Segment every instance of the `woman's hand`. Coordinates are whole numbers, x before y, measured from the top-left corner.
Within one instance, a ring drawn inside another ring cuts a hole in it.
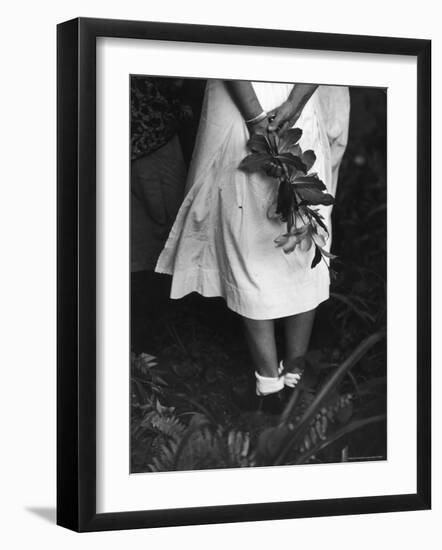
[[[283,132],[288,128],[293,127],[300,116],[302,111],[299,107],[290,100],[286,100],[278,107],[268,113],[269,120],[268,129],[271,131],[275,131],[279,134]]]
[[[259,122],[254,124],[249,124],[247,125],[250,135],[257,134],[265,134],[268,128],[269,122],[268,118],[267,117],[265,118]]]
[[[304,107],[317,88],[317,85],[303,84],[296,84],[293,88],[288,98],[278,107],[269,112],[268,111],[269,123],[268,129],[271,131],[277,131],[279,135],[287,129],[293,127],[299,118]]]
[[[267,117],[258,123],[246,125],[248,126],[250,137],[256,134],[267,134],[268,132],[269,121]],[[267,175],[276,178],[281,176],[283,171],[281,166],[272,161],[269,161],[264,168]]]

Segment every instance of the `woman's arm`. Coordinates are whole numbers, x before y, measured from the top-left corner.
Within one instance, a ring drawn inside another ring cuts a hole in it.
[[[248,81],[225,81],[226,86],[230,93],[241,114],[246,122],[252,120],[257,117],[261,118],[257,122],[248,123],[249,131],[255,131],[259,128],[266,128],[268,123],[267,115],[262,118],[258,117],[264,112],[254,90],[252,83]]]
[[[268,113],[271,120],[269,126],[269,130],[281,132],[288,128],[293,127],[300,116],[305,105],[316,90],[319,85],[307,84],[295,84],[287,100],[284,102],[277,108]]]

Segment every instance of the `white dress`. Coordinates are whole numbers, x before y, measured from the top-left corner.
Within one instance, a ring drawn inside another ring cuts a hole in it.
[[[297,248],[290,254],[275,246],[274,239],[286,231],[286,224],[267,215],[277,196],[277,180],[259,173],[248,174],[238,169],[238,165],[248,153],[246,146],[249,135],[244,120],[229,93],[224,82],[220,80],[209,80],[206,89],[199,128],[186,187],[186,195],[155,269],[158,273],[172,274],[171,298],[178,299],[194,291],[206,297],[223,296],[231,310],[251,319],[273,319],[292,315],[313,309],[329,297],[329,271],[323,260],[311,270],[314,247],[307,251]],[[304,131],[299,144],[303,150],[314,149],[317,159],[311,170],[318,173],[332,195],[336,192],[338,169],[347,142],[349,111],[349,93],[346,87],[320,86],[311,97],[296,124]],[[288,96],[294,84],[253,82],[253,86],[263,109],[268,110],[279,106]],[[330,227],[331,207],[321,207],[321,211]]]

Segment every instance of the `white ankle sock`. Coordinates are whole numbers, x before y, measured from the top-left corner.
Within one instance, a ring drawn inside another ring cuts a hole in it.
[[[277,392],[284,388],[284,381],[283,377],[265,377],[255,372],[256,382],[256,394],[262,396]]]

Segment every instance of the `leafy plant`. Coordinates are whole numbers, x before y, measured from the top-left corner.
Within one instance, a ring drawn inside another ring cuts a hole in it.
[[[337,412],[349,404],[351,398],[351,394],[339,396],[339,402],[334,404],[331,410],[323,409],[324,405],[334,392],[345,375],[365,354],[371,348],[385,337],[385,333],[381,332],[372,335],[364,340],[340,366],[336,369],[325,383],[320,387],[313,400],[296,424],[290,426],[287,435],[281,441],[275,453],[274,464],[286,464],[286,459],[295,448],[305,451],[302,458],[298,457],[293,463],[303,462],[318,450],[322,449],[332,441],[324,442],[321,435],[324,431],[325,418],[332,420],[334,417],[333,412]],[[282,426],[286,426],[296,403],[297,396],[296,389],[283,414]],[[383,420],[385,415],[378,415],[372,418],[365,419],[362,425]],[[353,426],[347,426],[346,430],[342,435],[360,427],[358,423]],[[345,416],[348,421],[352,414]],[[306,449],[302,447],[303,442]]]
[[[332,259],[336,257],[324,248],[329,235],[323,216],[315,206],[323,205],[328,206],[334,203],[334,197],[326,192],[326,186],[316,173],[310,172],[316,160],[316,156],[313,150],[302,151],[299,142],[303,132],[300,128],[286,129],[280,136],[274,131],[268,131],[253,134],[246,145],[251,152],[241,161],[239,168],[245,172],[252,173],[261,171],[276,179],[278,186],[277,200],[269,212],[270,217],[277,217],[287,224],[287,231],[274,239],[276,246],[281,247],[286,254],[294,251],[297,246],[303,247],[308,250],[314,244],[315,252],[311,265],[312,269],[324,258]]]
[[[354,402],[371,389],[368,385],[355,392],[341,391],[341,384],[345,376],[364,355],[384,338],[384,332],[378,332],[365,339],[318,388],[316,375],[306,376],[294,392],[281,416],[267,421],[258,413],[256,420],[250,419],[247,426],[233,428],[200,411],[201,407],[197,406],[183,413],[178,413],[175,407],[166,406],[156,397],[151,398],[144,407],[142,416],[134,427],[133,436],[140,440],[147,435],[151,437],[144,440],[144,456],[138,457],[145,465],[144,470],[156,471],[189,470],[212,468],[228,468],[305,463],[315,459],[322,451],[349,433],[385,419],[385,414],[380,414],[354,419]],[[312,352],[311,359],[303,358],[304,361],[314,361],[318,370],[328,367]],[[151,374],[152,367],[145,372]],[[135,356],[133,361],[138,364]],[[309,368],[314,370],[312,363]]]

